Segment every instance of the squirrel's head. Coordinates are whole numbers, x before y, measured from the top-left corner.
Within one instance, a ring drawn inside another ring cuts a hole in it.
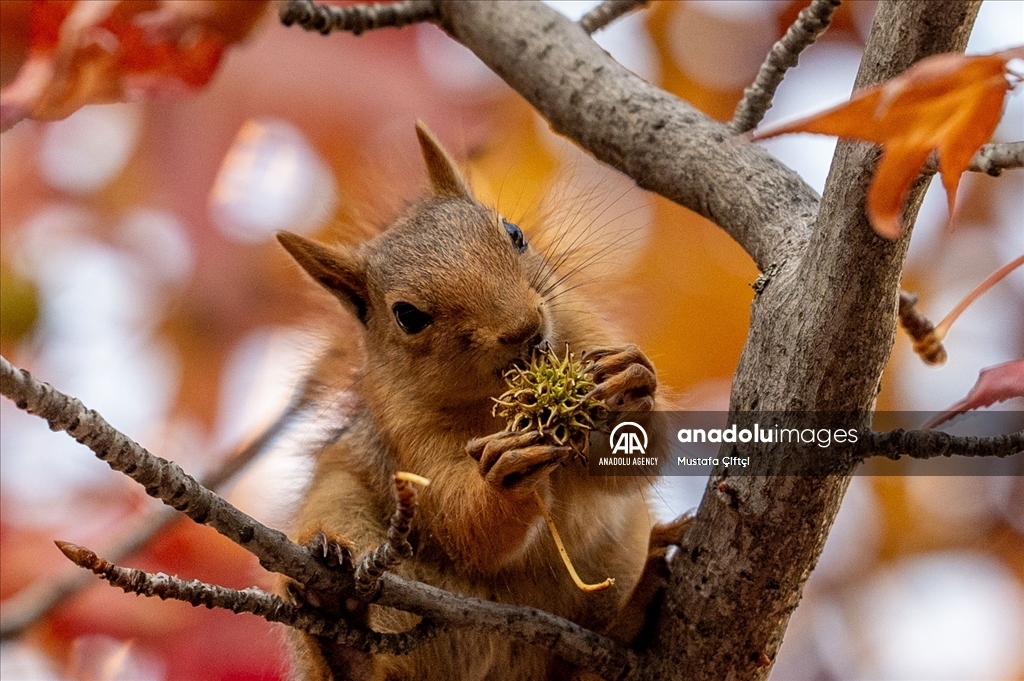
[[[477,201],[448,154],[422,122],[416,128],[432,191],[379,235],[353,248],[329,247],[290,233],[278,233],[279,241],[309,275],[332,294],[360,321],[364,329],[367,363],[364,379],[374,391],[406,395],[442,407],[455,407],[503,391],[502,374],[516,361],[527,360],[537,343],[553,338],[552,319],[539,288],[546,271],[543,257],[529,245],[519,227]]]

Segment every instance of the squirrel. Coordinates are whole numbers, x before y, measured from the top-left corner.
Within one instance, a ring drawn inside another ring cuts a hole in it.
[[[540,343],[583,351],[597,386],[592,395],[616,411],[652,411],[659,400],[654,366],[635,345],[623,343],[513,222],[477,201],[451,157],[421,122],[416,128],[431,190],[382,232],[356,246],[329,246],[283,231],[276,238],[311,278],[333,295],[360,323],[364,363],[352,388],[355,398],[348,426],[316,455],[313,477],[297,515],[298,540],[325,553],[348,559],[383,543],[395,504],[392,479],[397,471],[411,471],[432,481],[421,493],[410,539],[415,551],[395,572],[447,590],[506,603],[538,607],[629,644],[639,634],[666,574],[665,554],[686,529],[688,518],[654,527],[642,492],[651,479],[589,476],[584,465],[571,465],[571,449],[546,442],[538,433],[508,432],[492,413],[493,399],[505,391],[504,372],[526,360]],[[404,655],[366,654],[293,631],[293,676],[304,681],[339,681],[343,679],[561,679],[576,673],[548,650],[463,628],[442,634]],[[615,578],[614,586],[599,593],[583,593],[570,582],[534,497],[535,490],[546,503],[582,576]],[[361,616],[376,631],[399,632],[419,621],[414,615],[372,605]],[[320,603],[293,583],[301,598],[351,618],[358,606]]]

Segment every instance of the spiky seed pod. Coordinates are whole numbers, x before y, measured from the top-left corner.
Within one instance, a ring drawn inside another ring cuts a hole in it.
[[[597,386],[587,372],[585,363],[577,361],[567,345],[562,359],[545,343],[534,351],[528,368],[514,367],[503,375],[510,389],[494,400],[493,415],[507,419],[506,430],[513,432],[538,431],[550,441],[561,446],[571,446],[577,457],[585,461],[588,453],[589,431],[593,429],[596,421],[607,414],[607,407],[603,402],[586,396]]]

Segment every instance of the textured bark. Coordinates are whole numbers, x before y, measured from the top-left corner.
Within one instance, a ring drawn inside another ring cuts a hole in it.
[[[548,120],[554,130],[570,138],[594,156],[630,176],[639,186],[660,194],[716,222],[746,250],[762,270],[794,244],[801,243],[817,209],[818,197],[797,175],[760,148],[731,138],[726,126],[706,116],[679,98],[639,78],[616,62],[576,24],[539,3],[457,2],[440,2],[441,25],[482,60],[535,107]]]
[[[750,333],[733,383],[732,409],[862,411],[866,422],[894,341],[898,287],[910,232],[928,181],[917,182],[907,199],[904,237],[892,244],[873,233],[864,212],[866,192],[879,152],[868,144],[840,142],[809,243],[803,254],[791,253],[769,285],[753,302]],[[789,620],[836,515],[850,478],[754,477],[726,479],[724,474],[711,480],[686,543],[672,567],[672,577],[648,670],[650,678],[704,680],[767,678]],[[939,52],[963,50],[980,2],[957,0],[900,1],[880,3],[856,84],[857,88],[896,76],[922,57]]]
[[[757,148],[727,140],[725,127],[620,67],[578,28],[548,9],[529,3],[441,2],[441,24],[538,109],[556,130],[646,187],[714,221],[742,245],[762,269],[775,264],[773,278],[754,301],[749,336],[733,383],[732,408],[751,410],[826,410],[863,412],[865,425],[893,344],[899,279],[911,230],[928,179],[919,181],[907,198],[904,238],[892,244],[870,230],[863,208],[878,149],[861,143],[840,143],[820,208],[813,192],[789,170]],[[673,567],[669,590],[656,633],[635,678],[707,680],[766,678],[805,582],[816,562],[850,479],[847,475],[815,480],[792,475],[726,479],[725,473],[711,478],[692,530]],[[980,0],[892,0],[880,4],[857,81],[858,88],[891,78],[929,54],[963,50]]]

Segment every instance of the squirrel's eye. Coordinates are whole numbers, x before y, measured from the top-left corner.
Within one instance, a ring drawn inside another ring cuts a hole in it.
[[[420,310],[411,304],[404,302],[397,302],[391,307],[398,325],[405,333],[412,335],[419,333],[433,322],[431,315]]]
[[[516,250],[521,253],[526,250],[527,244],[525,238],[520,228],[507,220],[502,220],[503,226]]]

